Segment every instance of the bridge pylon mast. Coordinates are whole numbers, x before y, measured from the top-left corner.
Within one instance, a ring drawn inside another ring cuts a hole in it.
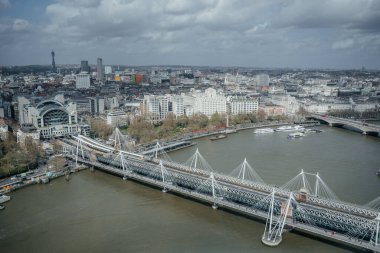
[[[197,147],[195,155],[194,169],[198,168],[197,167],[197,163],[198,161],[199,151]]]
[[[376,218],[375,217],[376,225],[375,240],[375,246],[378,246],[380,243],[379,235],[380,221],[380,212]]]
[[[211,183],[212,191],[212,196],[214,200],[214,202],[212,206],[213,209],[217,209],[217,205],[215,201],[217,197],[216,195],[215,186],[215,181],[214,174],[212,171],[210,174]]]
[[[119,151],[120,158],[121,162],[122,169],[124,174],[123,179],[123,180],[127,180],[127,167],[125,159],[123,154]]]
[[[245,179],[245,174],[247,161],[245,157],[244,160],[242,167],[242,176],[241,181],[243,182]]]
[[[163,185],[163,189],[162,192],[166,193],[167,191],[165,178],[165,174],[164,167],[161,159],[160,161],[160,165],[159,163],[160,167],[162,180]]]
[[[302,168],[301,173],[302,179],[303,187],[306,188],[306,183],[305,180],[306,182],[305,176],[305,174]]]
[[[273,188],[271,195],[271,200],[268,213],[267,222],[265,226],[264,236],[268,235],[267,240],[270,240],[270,236],[272,233],[273,214],[274,204],[275,189]],[[269,226],[266,225],[268,225],[268,220],[269,222]],[[268,226],[268,231],[267,233],[267,228]]]
[[[155,147],[155,151],[154,156],[157,160],[158,157],[158,154],[160,146],[159,142],[157,140]]]
[[[81,151],[81,155],[84,160],[84,154],[82,142],[78,137],[77,141],[76,152],[75,161],[76,159],[76,167],[78,167],[78,160],[79,146],[80,146]]]
[[[288,200],[287,200],[285,209],[281,209],[281,214],[275,222],[276,223],[273,222],[274,200],[274,190],[272,193],[271,203],[270,207],[268,211],[268,218],[266,226],[264,233],[262,237],[262,241],[265,245],[270,246],[272,247],[277,246],[281,243],[283,230],[287,220],[290,208],[291,202],[296,200],[294,200],[294,198],[293,193],[290,193]],[[268,230],[266,229],[267,227],[268,225]]]
[[[319,187],[319,174],[317,171],[316,175],[315,190],[315,196],[318,197],[319,193],[318,195]]]

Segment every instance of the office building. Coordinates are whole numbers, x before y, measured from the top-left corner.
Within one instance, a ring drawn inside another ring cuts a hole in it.
[[[90,66],[88,65],[88,61],[86,60],[82,60],[81,63],[80,72],[90,73]]]
[[[98,58],[97,61],[97,81],[98,81],[102,82],[104,79],[104,74],[103,69],[102,58]]]
[[[76,88],[79,89],[86,89],[90,88],[90,75],[85,72],[82,72],[76,75]]]
[[[204,93],[197,93],[193,96],[195,96],[194,105],[194,114],[199,113],[204,114],[209,117],[211,117],[214,113],[225,114],[226,112],[226,98],[224,94],[218,94],[215,89],[211,88],[207,88]]]
[[[162,121],[162,120],[166,118],[169,111],[169,96],[155,95],[144,95],[144,98],[142,106],[142,111],[144,115],[148,117],[151,121],[156,122]]]
[[[244,114],[248,114],[257,113],[258,111],[258,100],[255,98],[248,97],[244,96],[232,96],[227,98],[227,102],[228,110],[229,114],[233,115]]]
[[[118,110],[116,111],[114,111],[107,114],[107,124],[112,126],[113,127],[126,126],[128,123],[128,116],[125,112]]]

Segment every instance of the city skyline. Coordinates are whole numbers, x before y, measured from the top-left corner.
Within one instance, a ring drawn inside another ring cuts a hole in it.
[[[34,64],[49,65],[51,61],[50,51],[54,48],[56,64],[74,64],[86,58],[91,64],[95,64],[98,57],[104,58],[103,65],[183,65],[206,66],[231,66],[273,68],[300,68],[345,69],[365,67],[369,69],[380,69],[378,58],[380,50],[380,1],[363,0],[353,1],[227,1],[149,1],[145,3],[141,1],[65,0],[53,1],[39,0],[26,2],[18,0],[0,0],[0,65],[27,65]]]

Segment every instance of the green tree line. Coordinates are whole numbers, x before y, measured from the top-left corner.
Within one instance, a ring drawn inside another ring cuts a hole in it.
[[[36,144],[31,137],[26,137],[24,145],[17,144],[15,137],[9,133],[7,139],[3,141],[0,141],[0,178],[10,176],[16,174],[21,173],[30,169],[35,169],[38,165],[38,160],[46,156],[40,145]]]
[[[201,131],[210,131],[227,127],[226,126],[226,115],[222,115],[215,112],[210,118],[203,114],[196,114],[191,117],[183,116],[177,118],[172,114],[168,114],[167,118],[161,122],[156,124],[152,124],[143,117],[136,117],[128,127],[127,132],[132,138],[136,139],[137,143],[147,143],[157,139],[163,139],[173,137],[179,134]],[[256,114],[238,114],[240,115],[230,116],[229,120],[231,125],[249,123],[255,123],[259,121]]]

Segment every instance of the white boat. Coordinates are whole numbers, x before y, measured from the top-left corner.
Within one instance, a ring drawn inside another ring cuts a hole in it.
[[[274,129],[270,128],[264,128],[260,129],[257,129],[253,132],[257,134],[264,133],[273,133],[274,131]]]
[[[0,204],[1,204],[10,200],[11,199],[10,196],[5,195],[1,195],[0,198]]]
[[[296,125],[292,128],[296,131],[302,131],[306,129],[302,126],[300,125]]]
[[[305,136],[305,134],[301,132],[297,132],[293,133],[290,133],[288,136],[288,138],[299,138]]]
[[[294,131],[294,128],[291,126],[282,126],[278,128],[274,131],[283,132],[290,131]]]
[[[294,125],[296,126],[283,126],[276,129],[275,131],[282,132],[300,131],[304,131],[305,129],[304,127],[299,125]]]

